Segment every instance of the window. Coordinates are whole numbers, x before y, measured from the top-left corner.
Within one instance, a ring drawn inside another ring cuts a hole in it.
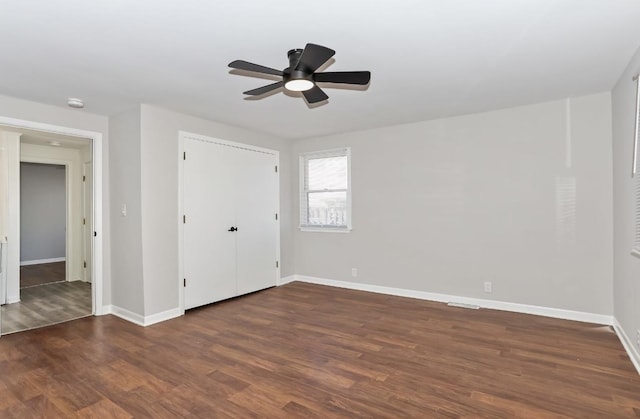
[[[351,227],[350,158],[350,148],[337,149],[300,154],[300,227],[304,230],[329,231],[349,231]]]
[[[634,242],[632,252],[636,256],[640,256],[640,174],[638,171],[638,154],[640,150],[638,150],[638,145],[640,133],[640,79],[637,79],[636,96],[635,123],[633,155],[633,162],[632,173],[634,185],[635,199],[634,206],[635,228]]]

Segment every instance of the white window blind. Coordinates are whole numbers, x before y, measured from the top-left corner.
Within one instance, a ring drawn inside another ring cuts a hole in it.
[[[636,79],[636,99],[635,122],[633,157],[633,163],[632,172],[634,187],[634,207],[635,229],[633,249],[635,253],[640,253],[640,175],[638,172],[638,160],[639,156],[638,143],[640,139],[640,79]]]
[[[305,229],[332,231],[349,231],[351,227],[350,155],[350,148],[343,148],[339,149],[329,150],[300,154],[300,228]]]

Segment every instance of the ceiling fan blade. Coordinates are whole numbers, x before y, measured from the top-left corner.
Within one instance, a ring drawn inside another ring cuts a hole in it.
[[[275,75],[282,76],[283,72],[279,70],[259,65],[245,61],[241,60],[235,60],[228,65],[229,67],[241,70],[250,71],[260,73]]]
[[[311,104],[323,101],[328,99],[328,96],[317,86],[315,86],[309,90],[305,91],[302,91],[302,93],[309,104]]]
[[[264,94],[277,89],[283,87],[284,83],[285,82],[281,81],[275,83],[258,88],[244,92],[243,91],[244,94],[249,95],[256,96]]]
[[[371,74],[369,71],[353,71],[351,72],[329,72],[315,73],[313,76],[314,81],[319,82],[324,82],[337,83],[348,84],[365,85],[369,83]]]
[[[335,54],[334,50],[319,45],[308,43],[304,49],[295,69],[296,70],[304,71],[310,73],[315,71]]]

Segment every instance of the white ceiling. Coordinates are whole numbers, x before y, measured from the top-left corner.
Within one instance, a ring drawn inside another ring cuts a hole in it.
[[[0,4],[0,94],[64,106],[68,97],[84,98],[87,112],[111,115],[143,102],[288,138],[301,138],[463,114],[610,90],[640,43],[640,0],[396,0],[392,1],[330,0],[307,2],[248,0],[113,0],[105,1],[67,0],[2,0]],[[241,92],[271,83],[267,80],[230,74],[227,64],[237,58],[279,69],[287,67],[287,50],[302,47],[310,41],[338,51],[328,71],[370,70],[373,78],[367,91],[328,89],[329,103],[311,110],[303,100],[279,93],[259,100],[245,100]]]
[[[91,145],[91,140],[83,138],[67,136],[59,134],[49,133],[26,129],[19,129],[11,128],[11,131],[16,131],[21,133],[20,142],[24,144],[28,144],[51,147],[52,148],[59,148],[83,150],[88,150]],[[51,142],[56,142],[60,144],[59,146],[54,146],[49,143]]]

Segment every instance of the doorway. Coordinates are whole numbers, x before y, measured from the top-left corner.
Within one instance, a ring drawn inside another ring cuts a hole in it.
[[[95,304],[102,291],[94,288],[100,276],[91,272],[96,264],[101,265],[101,260],[94,260],[96,230],[94,223],[94,207],[96,199],[93,192],[95,142],[100,136],[85,138],[59,133],[65,131],[75,134],[74,130],[45,126],[46,130],[37,130],[24,127],[39,124],[24,122],[21,127],[0,127],[4,150],[11,161],[18,156],[19,171],[9,168],[10,173],[0,176],[8,179],[8,187],[0,189],[6,196],[0,200],[7,208],[0,210],[4,218],[0,227],[6,240],[7,256],[3,276],[5,280],[3,286],[6,296],[0,315],[0,333],[4,334],[40,327],[102,312],[102,303]],[[21,226],[16,232],[16,224]]]
[[[66,222],[67,204],[66,175],[67,167],[63,165],[21,162],[20,169],[20,292],[27,288],[66,281],[66,252],[67,242],[66,235],[67,227]]]

